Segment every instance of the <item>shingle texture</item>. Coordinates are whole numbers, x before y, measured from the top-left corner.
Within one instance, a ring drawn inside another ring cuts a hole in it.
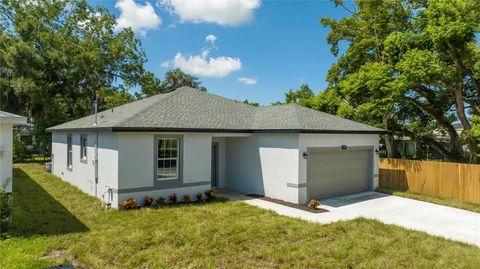
[[[98,113],[97,118],[97,125],[94,125],[94,115],[89,116],[49,128],[48,131],[63,130],[109,128],[116,131],[127,130],[160,130],[164,129],[185,130],[190,130],[255,131],[282,131],[341,132],[365,132],[380,133],[384,130],[293,104],[271,106],[267,107],[256,107],[188,87],[183,87],[172,92],[158,95],[137,101]]]

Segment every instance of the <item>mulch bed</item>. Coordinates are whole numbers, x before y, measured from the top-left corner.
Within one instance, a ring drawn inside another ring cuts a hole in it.
[[[277,199],[255,194],[248,194],[247,196],[254,198],[263,200],[294,208],[306,211],[313,213],[318,213],[329,212],[328,210],[321,208],[312,208],[306,205],[302,204],[297,204]]]

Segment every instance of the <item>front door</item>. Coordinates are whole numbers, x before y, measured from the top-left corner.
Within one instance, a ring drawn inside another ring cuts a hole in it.
[[[219,167],[218,169],[219,151],[219,146],[218,142],[213,142],[212,145],[212,151],[211,158],[212,156],[211,165],[211,184],[213,188],[215,188],[219,187],[218,181]]]

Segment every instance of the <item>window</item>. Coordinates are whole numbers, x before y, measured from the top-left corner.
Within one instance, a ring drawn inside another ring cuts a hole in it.
[[[88,161],[87,160],[87,145],[88,139],[87,141],[87,136],[86,134],[82,134],[81,136],[80,134],[80,160],[84,162]]]
[[[72,167],[72,156],[73,158],[72,151],[72,135],[68,134],[70,135],[67,135],[67,168],[71,169]]]
[[[158,140],[157,157],[157,180],[171,180],[178,179],[179,171],[179,138],[162,138]]]

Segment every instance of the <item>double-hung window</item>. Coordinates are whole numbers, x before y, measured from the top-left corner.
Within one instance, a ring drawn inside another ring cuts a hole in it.
[[[87,147],[88,143],[87,136],[86,134],[82,134],[81,136],[80,134],[80,161],[85,162],[87,161]]]
[[[72,159],[73,155],[72,148],[72,136],[73,135],[69,134],[67,136],[67,167],[68,169],[72,169]]]
[[[175,180],[179,178],[179,148],[180,140],[177,138],[159,138],[157,142],[158,142],[157,153],[157,180]]]

